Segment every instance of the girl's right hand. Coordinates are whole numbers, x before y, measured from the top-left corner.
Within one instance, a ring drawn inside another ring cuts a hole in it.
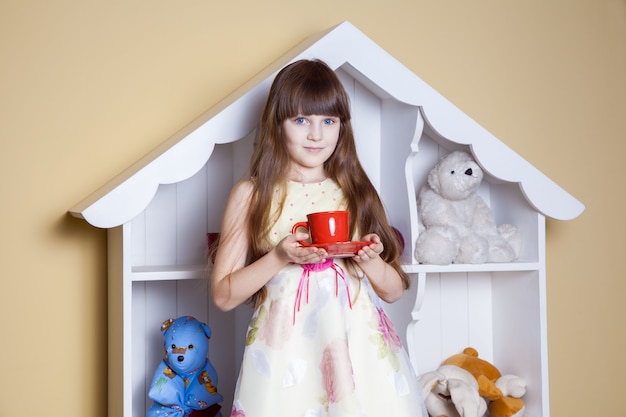
[[[302,246],[297,242],[309,239],[308,233],[298,232],[296,234],[288,235],[279,242],[274,249],[279,257],[285,260],[286,263],[307,264],[318,263],[324,261],[328,255],[324,249],[314,247],[308,247]]]

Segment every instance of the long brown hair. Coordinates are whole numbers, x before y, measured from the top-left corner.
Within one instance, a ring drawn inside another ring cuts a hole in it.
[[[290,159],[282,132],[282,123],[285,119],[299,115],[326,115],[340,118],[341,127],[336,149],[323,165],[328,177],[336,182],[342,190],[351,216],[350,233],[352,237],[357,229],[361,234],[372,233],[378,234],[385,248],[381,257],[399,272],[406,290],[409,285],[409,278],[401,269],[399,260],[400,251],[396,235],[388,223],[384,208],[377,192],[360,163],[357,153],[351,122],[349,97],[335,72],[321,60],[300,60],[287,65],[278,73],[271,86],[266,104],[259,123],[250,169],[253,189],[247,227],[250,238],[248,262],[252,262],[264,255],[268,249],[268,232],[272,225],[271,210],[272,197],[277,186],[285,190]],[[256,303],[263,299],[265,291],[261,290],[251,300]]]

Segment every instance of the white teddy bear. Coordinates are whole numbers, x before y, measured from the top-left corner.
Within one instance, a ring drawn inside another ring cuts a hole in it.
[[[426,184],[421,190],[418,196],[418,208],[420,233],[416,243],[415,256],[419,263],[445,265],[453,263],[477,264],[488,262],[509,262],[518,258],[521,248],[521,236],[517,227],[509,224],[496,225],[491,211],[485,202],[476,192],[483,180],[483,171],[470,154],[462,151],[455,151],[443,157],[429,173]]]

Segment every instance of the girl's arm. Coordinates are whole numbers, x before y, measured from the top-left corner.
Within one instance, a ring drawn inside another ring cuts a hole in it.
[[[363,248],[355,255],[354,259],[368,278],[374,290],[382,300],[388,303],[392,303],[398,300],[403,295],[404,287],[401,277],[395,269],[384,261],[379,255],[383,252],[384,248],[379,236],[375,234],[369,234],[360,239],[364,241],[373,243]]]
[[[244,181],[237,184],[233,189],[227,203],[223,218],[220,239],[211,278],[211,289],[213,300],[218,308],[224,311],[230,310],[243,303],[259,290],[281,269],[289,263],[314,263],[323,260],[326,252],[317,248],[303,248],[298,245],[297,240],[306,240],[309,236],[305,233],[299,233],[285,237],[276,247],[250,265],[246,265],[246,260],[250,238],[247,226],[247,220],[253,184],[249,181]]]

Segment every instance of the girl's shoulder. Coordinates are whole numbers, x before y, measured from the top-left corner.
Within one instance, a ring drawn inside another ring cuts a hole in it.
[[[246,179],[238,182],[234,185],[231,191],[230,196],[231,203],[240,204],[248,204],[253,191],[254,185],[252,179]]]

